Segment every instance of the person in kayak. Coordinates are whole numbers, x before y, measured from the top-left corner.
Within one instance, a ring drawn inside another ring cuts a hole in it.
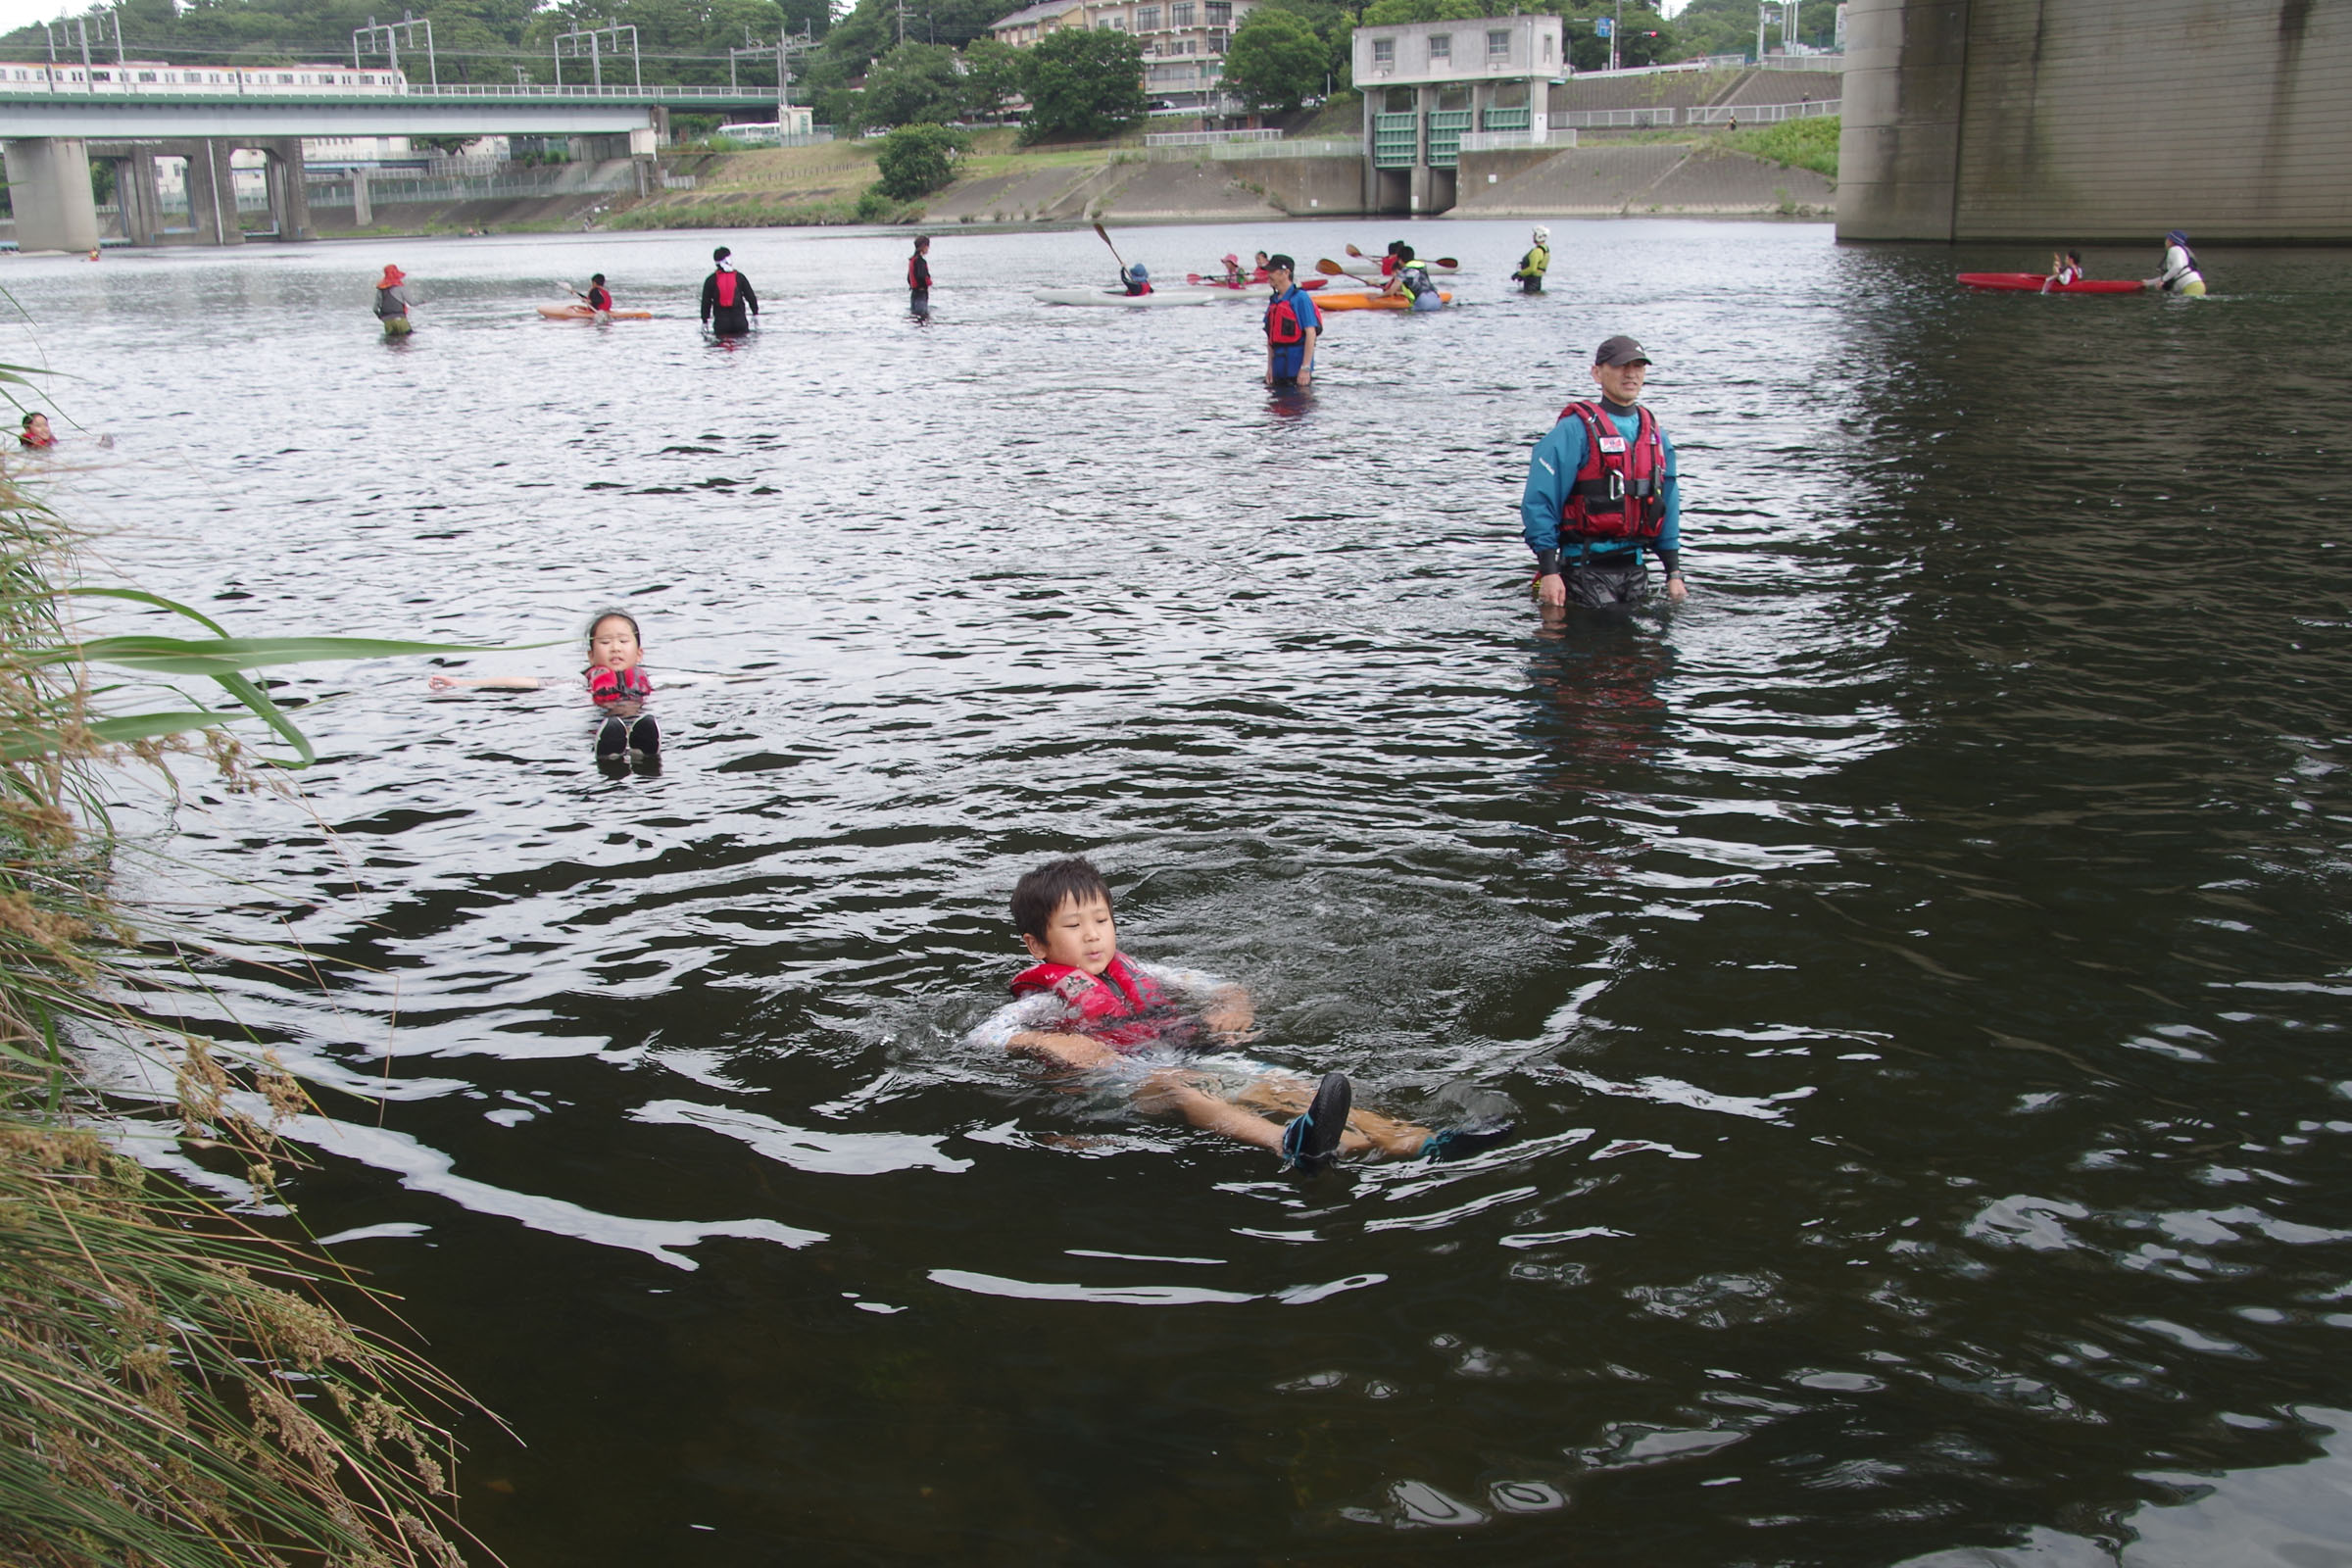
[[[1384,295],[1408,299],[1412,312],[1421,313],[1443,309],[1445,302],[1438,287],[1410,245],[1400,243],[1391,258],[1398,264],[1395,272],[1381,290]]]
[[[1548,244],[1549,232],[1547,226],[1538,225],[1533,230],[1531,247],[1524,255],[1518,268],[1511,275],[1512,279],[1520,282],[1524,294],[1534,295],[1544,292],[1544,282],[1550,259]]]
[[[1268,348],[1264,379],[1268,388],[1308,387],[1312,382],[1316,346],[1320,331],[1320,316],[1309,294],[1296,285],[1294,259],[1278,253],[1267,258],[1266,272],[1271,294],[1263,321]]]
[[[1254,268],[1249,281],[1255,283],[1267,282],[1269,255],[1266,251],[1261,250],[1254,253]]]
[[[1507,1125],[1440,1132],[1352,1107],[1352,1088],[1345,1074],[1329,1073],[1318,1083],[1232,1053],[1250,1036],[1255,1011],[1247,990],[1198,973],[1138,962],[1119,950],[1111,891],[1100,872],[1083,857],[1068,857],[1036,867],[1020,878],[1010,899],[1014,926],[1033,963],[1010,982],[1015,999],[967,1036],[967,1043],[1125,1083],[1132,1102],[1149,1113],[1177,1113],[1197,1127],[1278,1153],[1289,1168],[1312,1171],[1342,1153],[1377,1152],[1394,1157],[1457,1158],[1509,1137]]]
[[[412,303],[405,294],[405,274],[395,264],[387,264],[375,288],[374,316],[381,321],[386,335],[404,335],[413,329],[408,316]]]
[[[2072,250],[2053,254],[2050,272],[2047,279],[2048,284],[2062,286],[2082,281],[2084,275],[2081,252]]]
[[[642,667],[644,654],[640,625],[626,612],[612,611],[601,613],[591,622],[587,642],[587,667],[582,673],[590,698],[606,715],[599,726],[594,749],[601,760],[618,760],[631,750],[650,760],[660,752],[660,725],[641,707],[654,690]],[[427,683],[434,691],[461,688],[516,690],[542,689],[560,683],[541,676],[453,676],[434,674]]]
[[[1524,538],[1536,558],[1536,596],[1546,618],[1573,602],[1594,609],[1628,608],[1645,602],[1651,590],[1641,551],[1654,552],[1666,569],[1666,596],[1680,602],[1688,593],[1680,566],[1680,495],[1674,449],[1648,410],[1639,406],[1650,358],[1637,339],[1619,334],[1600,343],[1590,374],[1602,393],[1599,400],[1571,402],[1533,453],[1521,506]]]
[[[613,309],[612,297],[606,284],[606,275],[600,272],[592,276],[589,289],[581,296],[589,309],[600,314],[609,313]]]
[[[2143,280],[2146,287],[2185,296],[2203,296],[2207,290],[2185,231],[2175,229],[2167,233],[2164,240],[2163,269],[2159,276]]]
[[[1128,296],[1133,297],[1148,295],[1153,292],[1146,266],[1139,263],[1126,268],[1121,278],[1123,292]]]
[[[50,449],[58,444],[46,415],[36,412],[27,412],[24,416],[19,438],[22,447],[28,449]]]
[[[906,279],[909,295],[910,313],[919,316],[927,314],[929,308],[928,295],[933,281],[927,258],[930,242],[929,236],[917,235],[912,242],[912,253],[907,263]]]
[[[705,280],[701,301],[701,319],[718,337],[747,335],[760,309],[756,294],[748,279],[734,268],[729,247],[721,246],[713,250],[714,270]]]

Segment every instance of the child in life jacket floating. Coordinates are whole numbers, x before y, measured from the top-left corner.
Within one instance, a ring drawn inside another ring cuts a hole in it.
[[[616,760],[632,751],[650,760],[660,752],[660,730],[654,716],[641,710],[642,703],[654,690],[642,667],[643,646],[639,624],[625,612],[610,612],[600,614],[590,626],[587,645],[588,665],[583,673],[590,698],[606,712],[596,738],[596,756]],[[539,676],[464,677],[435,674],[428,683],[433,690],[463,688],[526,690],[543,688],[556,683]]]
[[[975,1031],[971,1041],[1070,1069],[1111,1069],[1140,1054],[1238,1044],[1249,1037],[1254,1011],[1246,990],[1188,971],[1139,963],[1119,951],[1110,891],[1100,872],[1084,858],[1067,858],[1037,867],[1021,878],[1012,895],[1012,917],[1034,964],[1010,982],[1015,999]],[[1289,1168],[1315,1170],[1340,1154],[1371,1151],[1394,1157],[1458,1158],[1506,1138],[1508,1127],[1437,1132],[1352,1107],[1352,1088],[1344,1073],[1330,1073],[1319,1083],[1229,1055],[1213,1055],[1146,1070],[1132,1098],[1146,1112],[1180,1114],[1195,1126],[1278,1153]]]

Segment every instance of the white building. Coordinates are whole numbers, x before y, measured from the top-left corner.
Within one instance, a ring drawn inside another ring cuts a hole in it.
[[[1225,114],[1237,108],[1222,90],[1222,63],[1233,32],[1254,7],[1254,0],[1041,0],[995,23],[990,31],[1001,42],[1023,48],[1067,25],[1127,32],[1135,36],[1143,48],[1143,88],[1154,113]]]
[[[1371,151],[1365,199],[1371,211],[1444,211],[1454,205],[1453,181],[1462,137],[1470,132],[1508,133],[1541,144],[1548,138],[1548,86],[1568,74],[1562,19],[1549,14],[1362,26],[1353,33],[1352,74],[1363,101],[1366,144]]]

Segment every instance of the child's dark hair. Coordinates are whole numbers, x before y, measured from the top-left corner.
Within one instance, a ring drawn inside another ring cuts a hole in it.
[[[1083,903],[1097,896],[1115,907],[1110,889],[1099,870],[1084,857],[1071,857],[1050,861],[1021,876],[1011,896],[1011,913],[1017,929],[1022,935],[1044,939],[1052,916],[1066,901]]]
[[[2069,250],[2066,254],[2069,261],[2079,267],[2082,265],[2082,258],[2081,252],[2077,250]]]
[[[598,628],[607,620],[617,618],[627,623],[635,640],[642,646],[644,640],[638,623],[632,615],[616,610],[607,610],[596,614],[592,619],[586,634],[586,639],[592,646]]]

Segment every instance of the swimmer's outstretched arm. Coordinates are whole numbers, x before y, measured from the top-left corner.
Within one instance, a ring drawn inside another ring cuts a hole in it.
[[[530,676],[493,676],[471,677],[435,674],[429,678],[430,689],[473,688],[523,690],[541,689],[550,684],[546,678]]]
[[[1073,1069],[1101,1066],[1120,1059],[1120,1053],[1100,1041],[1081,1035],[1023,1030],[1012,1033],[1004,1047],[1008,1054],[1020,1055]]]

